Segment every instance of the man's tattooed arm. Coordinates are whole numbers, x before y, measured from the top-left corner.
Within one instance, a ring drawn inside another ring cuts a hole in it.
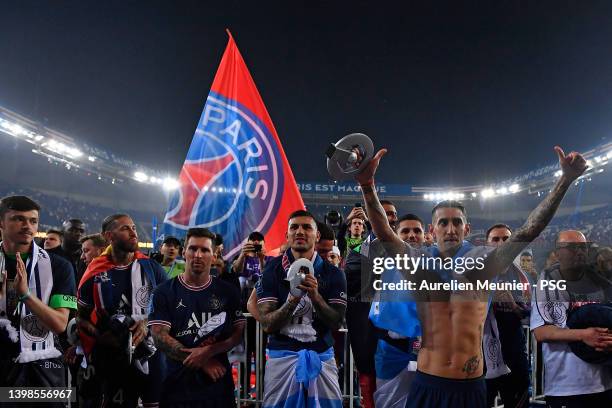
[[[183,345],[169,334],[170,328],[166,326],[157,324],[151,325],[151,330],[156,346],[170,358],[176,361],[183,362],[189,353],[182,351],[180,351],[186,347]]]
[[[317,302],[313,302],[315,310],[317,314],[317,318],[321,320],[327,327],[333,330],[337,330],[339,329],[346,310],[346,306],[338,304],[329,305],[321,297],[321,300]]]
[[[492,253],[487,259],[485,266],[485,274],[488,279],[495,276],[507,268],[521,251],[540,234],[552,219],[568,189],[574,181],[584,173],[588,167],[585,159],[580,153],[572,152],[566,155],[563,150],[559,146],[555,146],[555,150],[558,156],[562,174],[553,188],[543,201],[531,212],[525,224],[513,233],[511,237],[507,242]]]
[[[507,268],[526,246],[534,240],[545,228],[551,220],[556,212],[572,181],[565,177],[561,177],[551,191],[546,197],[529,215],[525,223],[513,233],[509,240],[490,254],[491,255],[485,260],[484,278],[490,278],[496,276]]]
[[[257,307],[260,317],[260,322],[265,332],[269,333],[273,333],[278,331],[287,324],[288,324],[292,317],[295,310],[299,303],[300,299],[289,295],[289,298],[281,307],[277,309],[277,302],[266,302],[258,303]]]
[[[372,229],[377,238],[381,240],[381,242],[390,243],[400,249],[403,248],[403,243],[399,237],[395,233],[390,226],[383,207],[378,198],[373,181],[371,184],[361,185],[362,194],[364,199],[366,209]]]

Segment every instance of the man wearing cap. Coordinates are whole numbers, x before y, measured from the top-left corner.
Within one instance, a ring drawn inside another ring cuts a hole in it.
[[[342,260],[339,248],[338,247],[334,245],[331,250],[327,255],[327,261],[331,263],[333,265],[340,268],[340,264]]]
[[[180,252],[181,243],[175,236],[169,236],[164,239],[160,252],[163,256],[161,264],[170,279],[177,276],[184,272],[185,268],[185,262],[177,258]]]

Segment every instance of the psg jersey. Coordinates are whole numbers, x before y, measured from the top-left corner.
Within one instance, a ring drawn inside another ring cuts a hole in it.
[[[245,318],[241,312],[239,291],[233,285],[211,276],[208,282],[201,286],[192,286],[185,282],[183,274],[160,285],[154,291],[148,325],[164,325],[169,328],[169,334],[187,348],[196,347],[205,342],[224,340],[232,335],[234,325],[244,322]],[[213,357],[226,366],[226,373],[224,378],[214,382],[200,370],[189,369],[180,362],[167,358],[168,369],[164,382],[163,399],[167,401],[194,401],[207,396],[218,396],[233,392],[233,383],[227,353],[222,353]]]

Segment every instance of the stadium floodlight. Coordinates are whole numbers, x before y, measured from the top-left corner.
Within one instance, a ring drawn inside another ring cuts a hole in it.
[[[512,193],[516,193],[518,192],[520,188],[518,184],[514,183],[516,184],[512,184],[508,189],[509,192]]]
[[[489,198],[495,196],[495,191],[491,188],[486,188],[488,189],[484,189],[481,193],[481,196],[484,198]]]
[[[148,181],[149,177],[144,173],[140,171],[138,171],[134,173],[134,179],[139,182],[144,182]]]
[[[23,127],[17,124],[13,124],[11,127],[11,131],[13,132],[15,136],[25,135],[27,132]]]
[[[612,150],[610,150],[606,155],[606,156],[608,159],[612,159]]]
[[[34,137],[35,141],[39,142],[43,140],[45,138],[41,135],[37,135]]]
[[[70,155],[77,158],[82,156],[83,154],[79,149],[75,148],[69,148],[68,152],[69,152]]]
[[[472,192],[471,195],[471,197],[476,198],[478,195],[478,193],[476,192]]]
[[[465,198],[465,194],[463,193],[458,193],[457,195],[458,199],[463,199]]]
[[[557,170],[554,174],[555,177],[561,177],[563,173],[562,170]]]
[[[96,158],[93,156],[88,156],[88,160],[91,162],[95,162]]]
[[[502,187],[497,190],[497,194],[504,195],[508,193],[508,189],[506,187]]]
[[[429,200],[429,194],[424,194],[423,197],[424,200]]]
[[[593,158],[596,163],[601,163],[602,159],[603,160],[600,156],[596,156]]]
[[[586,163],[589,168],[592,168],[593,166],[593,164],[591,160],[586,160]]]
[[[164,190],[169,191],[174,190],[180,187],[180,183],[177,180],[170,177],[165,177],[162,182],[162,186]]]

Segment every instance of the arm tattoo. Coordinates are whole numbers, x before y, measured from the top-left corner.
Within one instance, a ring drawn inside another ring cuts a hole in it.
[[[526,221],[520,228],[516,230],[505,244],[493,251],[487,259],[485,271],[486,278],[490,278],[497,275],[506,269],[524,248],[536,238],[545,228],[551,220],[556,212],[571,183],[563,175],[555,185],[552,190],[546,197],[529,215]]]
[[[516,231],[511,237],[511,241],[528,243],[534,240],[544,229],[552,219],[568,189],[571,184],[563,176],[556,184],[550,193],[546,197],[530,214],[525,224]]]
[[[390,242],[399,248],[403,247],[403,243],[399,237],[394,232],[389,225],[384,209],[378,198],[374,185],[363,185],[361,188],[363,197],[366,205],[366,209],[374,234],[383,242]]]
[[[342,305],[336,304],[332,305],[328,305],[323,299],[320,303],[315,303],[314,306],[318,318],[329,328],[333,330],[336,330],[340,328],[340,325],[345,314],[346,307]]]
[[[169,335],[169,327],[161,325],[154,324],[151,328],[152,333],[156,346],[170,358],[176,361],[183,362],[189,353],[180,350],[186,347]]]
[[[474,357],[469,358],[464,365],[462,371],[466,373],[466,377],[468,377],[474,374],[478,368],[480,360],[481,359],[477,356],[472,356]]]
[[[299,302],[297,301],[286,301],[280,308],[276,309],[278,303],[274,302],[268,302],[260,303],[257,305],[260,316],[260,322],[262,326],[267,333],[273,333],[278,331],[287,324],[289,323]]]

